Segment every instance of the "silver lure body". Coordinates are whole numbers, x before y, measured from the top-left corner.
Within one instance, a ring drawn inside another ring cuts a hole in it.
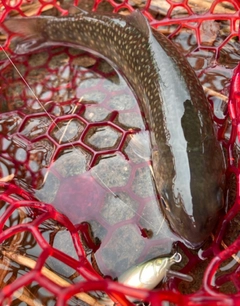
[[[151,290],[155,288],[164,278],[172,265],[181,261],[183,257],[179,253],[175,253],[170,257],[157,258],[144,262],[129,269],[125,272],[118,278],[118,282],[131,287],[142,289],[146,289]],[[99,300],[99,302],[106,306],[113,306],[114,302],[106,295]],[[128,297],[132,302],[136,299]]]

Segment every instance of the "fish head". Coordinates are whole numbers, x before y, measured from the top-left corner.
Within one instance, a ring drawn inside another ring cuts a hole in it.
[[[223,196],[223,191],[220,187],[213,197],[199,197],[195,200],[188,203],[194,207],[202,207],[204,202],[207,203],[204,210],[196,209],[190,214],[185,209],[187,203],[175,199],[169,200],[170,197],[165,195],[161,197],[161,204],[171,228],[178,235],[189,245],[194,248],[201,246],[204,241],[208,238],[216,226],[224,203]],[[169,201],[172,201],[170,206]]]
[[[171,179],[169,178],[161,185],[160,196],[162,209],[173,231],[182,238],[185,243],[193,248],[201,246],[204,241],[208,239],[219,221],[224,205],[224,196],[225,192],[224,187],[224,179],[225,181],[224,171],[220,172],[219,169],[215,169],[212,163],[212,167],[202,167],[202,170],[194,166],[191,172],[190,179],[188,182],[182,177],[178,181],[175,174]]]

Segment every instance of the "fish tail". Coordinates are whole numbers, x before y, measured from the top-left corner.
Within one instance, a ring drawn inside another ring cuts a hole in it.
[[[21,54],[38,49],[42,45],[45,40],[44,33],[44,27],[46,27],[46,20],[48,20],[43,17],[29,18],[23,18],[12,18],[5,20],[1,26],[4,33],[11,35],[21,36],[21,41],[19,38],[17,46],[15,50],[14,49],[15,53]]]
[[[38,22],[36,18],[35,19],[29,18],[12,18],[5,20],[3,23],[4,28],[7,33],[13,34],[17,34],[25,37],[28,36],[34,36],[36,33],[37,26]]]

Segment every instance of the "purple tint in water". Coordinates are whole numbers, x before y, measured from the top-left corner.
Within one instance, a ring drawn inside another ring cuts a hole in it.
[[[66,178],[62,178],[60,184],[58,191],[54,200],[52,204],[56,209],[68,217],[73,224],[79,224],[87,220],[93,220],[97,219],[101,205],[107,192],[107,190],[98,183],[91,174],[92,173],[88,171],[83,174]]]

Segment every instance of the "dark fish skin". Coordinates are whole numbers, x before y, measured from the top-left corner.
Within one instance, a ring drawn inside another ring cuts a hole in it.
[[[3,27],[11,33],[19,34],[24,37],[17,47],[16,53],[25,53],[48,45],[73,45],[95,53],[103,57],[120,70],[134,90],[139,100],[151,132],[152,156],[153,168],[157,189],[161,197],[161,205],[173,231],[183,238],[186,243],[192,247],[198,247],[210,234],[216,225],[221,211],[224,206],[224,164],[222,151],[216,137],[210,109],[201,86],[195,74],[187,61],[170,41],[161,34],[151,29],[146,19],[140,12],[137,11],[126,17],[114,14],[105,15],[83,12],[73,16],[57,17],[41,17],[10,19],[3,23]]]

